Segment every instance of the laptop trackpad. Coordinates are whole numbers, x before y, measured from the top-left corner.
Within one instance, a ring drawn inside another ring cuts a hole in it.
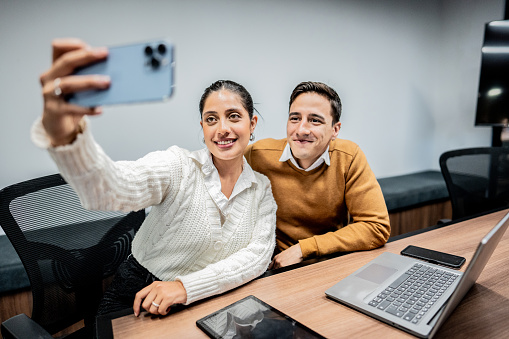
[[[397,270],[393,268],[374,263],[370,263],[360,271],[345,278],[326,291],[326,294],[338,300],[352,303],[361,302],[384,282],[394,274]]]
[[[358,277],[364,279],[377,284],[381,284],[382,283],[397,271],[396,269],[374,263],[368,266],[360,272],[355,275]]]

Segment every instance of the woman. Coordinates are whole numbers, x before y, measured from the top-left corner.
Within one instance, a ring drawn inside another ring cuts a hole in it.
[[[116,276],[99,307],[98,315],[132,306],[137,317],[143,307],[148,313],[166,315],[173,304],[188,304],[206,297],[224,292],[247,282],[265,271],[270,262],[275,243],[275,218],[276,206],[266,177],[252,170],[245,160],[243,154],[257,123],[257,117],[253,115],[253,101],[244,87],[231,81],[217,81],[206,89],[200,101],[201,123],[207,148],[193,152],[174,146],[164,151],[154,152],[136,161],[113,162],[94,141],[86,115],[100,115],[102,108],[85,108],[66,103],[61,96],[83,90],[108,88],[110,79],[99,76],[71,76],[75,68],[106,58],[108,50],[91,48],[79,40],[63,39],[53,41],[53,65],[40,78],[43,90],[44,106],[42,117],[33,125],[32,138],[36,144],[48,150],[66,181],[76,190],[85,208],[94,209],[132,211],[154,206],[134,238],[131,256],[120,266]]]

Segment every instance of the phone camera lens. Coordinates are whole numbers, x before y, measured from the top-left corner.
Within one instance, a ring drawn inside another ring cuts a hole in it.
[[[162,55],[164,55],[166,52],[166,45],[164,44],[159,44],[157,48],[158,52]]]
[[[145,54],[148,56],[152,56],[153,52],[153,50],[151,46],[146,46],[145,49]]]
[[[151,60],[151,64],[153,68],[158,68],[160,65],[160,60],[155,57],[152,57]]]

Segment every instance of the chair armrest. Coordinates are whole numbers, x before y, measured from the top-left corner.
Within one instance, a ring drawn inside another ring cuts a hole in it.
[[[23,313],[12,317],[1,324],[1,332],[4,339],[22,339],[27,338],[50,339],[54,339],[46,330],[33,320]]]

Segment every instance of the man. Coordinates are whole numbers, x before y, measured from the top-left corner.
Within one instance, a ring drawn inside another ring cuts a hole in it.
[[[245,153],[245,157],[254,170],[265,174],[271,181],[273,194],[278,206],[277,215],[277,247],[276,254],[269,268],[277,268],[297,263],[307,259],[337,252],[367,250],[383,246],[390,236],[389,218],[384,198],[379,185],[367,162],[365,155],[355,143],[345,140],[336,139],[340,129],[341,101],[336,91],[323,83],[313,82],[303,82],[298,85],[291,94],[287,130],[287,139],[278,140],[272,139],[261,140],[249,146]]]

